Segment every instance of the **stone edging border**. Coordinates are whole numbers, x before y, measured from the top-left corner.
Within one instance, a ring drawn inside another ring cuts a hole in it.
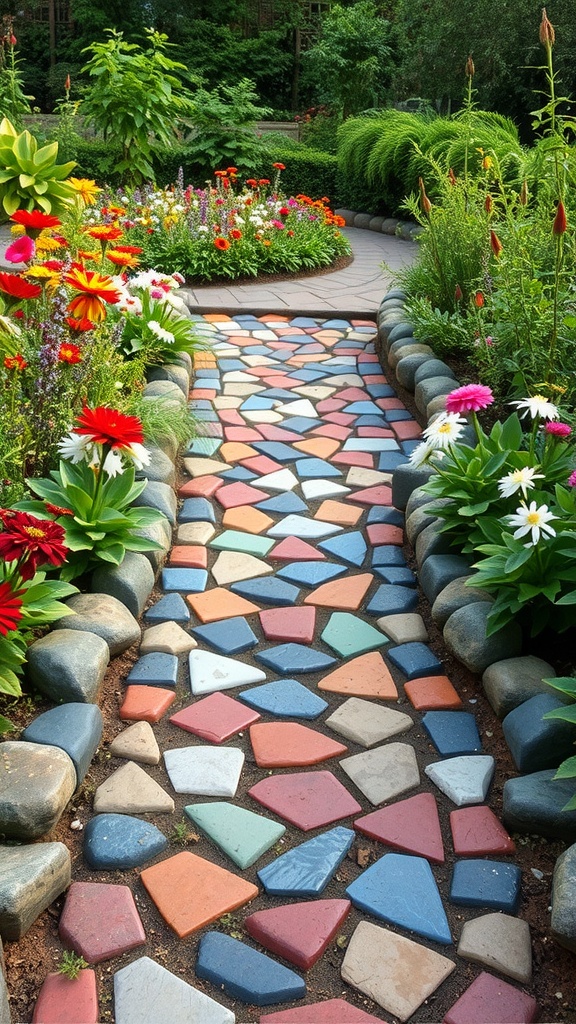
[[[425,230],[422,226],[412,221],[406,221],[396,218],[353,211],[346,209],[336,209],[335,214],[344,218],[347,227],[354,227],[394,236],[405,240],[414,241]]]

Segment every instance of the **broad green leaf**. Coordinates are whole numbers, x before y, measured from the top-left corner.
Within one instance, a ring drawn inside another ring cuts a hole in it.
[[[555,677],[551,678],[542,679],[543,682],[560,691],[574,697],[576,700],[576,677]]]
[[[560,779],[576,777],[576,756],[572,756],[561,763],[552,779]]]
[[[15,730],[16,727],[7,718],[0,714],[0,734],[8,733],[9,732]]]
[[[557,719],[576,724],[576,704],[551,710],[543,715],[543,719]]]
[[[21,687],[18,678],[12,670],[4,666],[0,666],[0,692],[13,697],[19,697],[22,693]]]

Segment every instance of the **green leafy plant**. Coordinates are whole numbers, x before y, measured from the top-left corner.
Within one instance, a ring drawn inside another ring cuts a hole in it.
[[[77,954],[73,951],[68,950],[64,950],[62,954],[60,963],[58,967],[58,973],[63,975],[70,980],[75,980],[81,971],[89,966],[82,956]]]
[[[6,14],[2,20],[2,35],[0,39],[0,115],[9,117],[13,123],[21,127],[23,116],[30,113],[30,102],[35,98],[25,94],[21,67],[22,61],[16,54],[17,41],[14,32],[12,16]]]
[[[0,219],[5,221],[20,208],[30,211],[38,208],[48,214],[59,215],[74,203],[76,194],[73,188],[66,180],[75,166],[73,162],[57,165],[58,144],[54,142],[39,148],[35,138],[27,131],[19,133],[8,119],[4,118],[0,124]]]
[[[190,118],[193,128],[185,143],[186,158],[209,163],[211,173],[219,166],[233,164],[244,171],[251,167],[263,150],[264,142],[256,131],[257,122],[269,114],[271,109],[257,104],[258,97],[252,80],[243,77],[233,85],[222,85],[210,91],[200,86],[195,93]]]
[[[545,713],[543,718],[566,721],[576,726],[576,677],[555,677],[542,680],[548,685],[570,699],[573,703],[569,703],[564,707],[560,707]],[[571,756],[561,763],[553,777],[554,780],[576,778],[576,756]],[[564,811],[576,810],[576,791],[563,808]]]

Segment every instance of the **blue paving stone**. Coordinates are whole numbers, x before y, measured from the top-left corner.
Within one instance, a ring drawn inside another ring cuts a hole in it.
[[[347,571],[345,566],[334,563],[309,561],[291,563],[278,570],[277,576],[290,580],[297,584],[312,588],[340,576]]]
[[[267,893],[275,895],[300,896],[312,896],[321,894],[344,859],[354,840],[356,833],[349,829],[338,826],[313,838],[277,857],[270,863],[256,873]]]
[[[223,357],[219,359],[219,366],[221,371],[223,372],[246,371],[248,366],[239,359],[233,358],[225,358]]]
[[[300,456],[295,464],[296,471],[300,479],[323,479],[341,477],[342,473],[336,466],[320,458],[301,458]]]
[[[206,643],[220,653],[227,655],[243,652],[257,645],[258,640],[245,618],[238,616],[196,627],[192,631],[193,635]]]
[[[352,531],[343,533],[335,537],[320,542],[318,546],[322,551],[341,559],[349,564],[359,567],[363,564],[367,550],[367,546],[361,531]]]
[[[390,423],[399,421],[408,420],[413,418],[411,413],[407,410],[386,410],[386,420]]]
[[[343,408],[342,412],[348,415],[374,415],[379,417],[382,416],[382,410],[374,403],[370,401],[357,401]]]
[[[482,753],[482,745],[474,716],[470,713],[458,711],[429,711],[422,717],[422,723],[430,738],[436,747],[441,757],[450,757],[478,753]]]
[[[83,851],[85,859],[93,870],[126,870],[142,865],[164,851],[169,844],[168,839],[152,823],[124,814],[98,814],[88,822],[85,833]]]
[[[189,402],[189,407],[192,411],[201,410],[212,410],[213,407],[212,402],[206,399],[201,400],[195,399]]]
[[[421,442],[417,439],[410,440],[401,442],[400,447],[401,451],[410,456],[418,446]]]
[[[519,904],[521,883],[521,870],[516,865],[503,863],[499,861],[479,859],[465,859],[457,862],[454,868],[450,892],[450,901],[458,905],[489,908],[511,914],[516,913]]]
[[[236,466],[219,474],[221,477],[229,482],[240,481],[246,482],[247,481],[254,480],[258,475],[242,466]]]
[[[441,663],[426,644],[416,641],[400,645],[388,651],[389,658],[406,676],[408,680],[428,675],[443,674],[444,669]]]
[[[374,506],[369,509],[367,520],[367,526],[376,523],[387,523],[393,525],[403,526],[405,518],[402,512],[392,507],[382,506]]]
[[[337,376],[346,373],[357,373],[355,365],[348,364],[328,365],[328,363],[323,363],[317,364],[309,363],[307,365],[309,369],[317,369],[322,370],[324,376],[326,377],[330,375]]]
[[[393,472],[400,465],[405,464],[408,460],[408,456],[400,452],[384,452],[380,454],[378,465],[379,472]]]
[[[161,652],[153,652],[141,656],[131,669],[126,680],[126,684],[133,684],[172,687],[176,687],[178,670],[178,658],[174,655]]]
[[[364,351],[364,343],[360,341],[356,341],[344,339],[332,347],[332,352],[336,354],[343,349],[352,349]],[[371,364],[372,366],[375,364]]]
[[[190,611],[184,600],[180,594],[173,592],[165,595],[144,613],[144,620],[148,623],[158,623],[168,621],[172,621],[182,625],[188,624],[191,618]]]
[[[298,513],[309,510],[306,503],[297,495],[292,492],[286,492],[274,496],[261,502],[256,505],[257,508],[268,513],[278,513],[283,515],[287,514]]]
[[[565,701],[558,695],[551,693],[542,693],[532,697],[507,714],[503,722],[504,736],[517,768],[521,772],[534,772],[557,767],[563,759],[574,753],[574,724],[555,717],[546,718],[565,706]]]
[[[211,379],[216,377],[218,380],[220,375],[218,371],[213,368],[208,369],[199,369],[195,371],[195,377],[203,379]]]
[[[216,412],[208,410],[200,409],[195,411],[195,420],[202,422],[219,422],[219,418]]]
[[[336,659],[312,648],[295,643],[286,643],[255,654],[255,658],[263,664],[271,668],[280,675],[302,674],[323,671],[334,665]]]
[[[328,703],[299,682],[293,679],[281,679],[255,687],[237,695],[240,699],[255,709],[282,717],[289,717],[301,719],[313,719],[317,717],[328,707]]]
[[[255,345],[251,346],[243,347],[243,354],[248,355],[264,355],[268,356],[270,352],[269,348],[264,345]]]
[[[262,398],[266,398],[283,400],[288,400],[294,397],[290,390],[279,388],[269,388],[259,393]]]
[[[252,1005],[263,1006],[304,998],[306,992],[306,982],[296,973],[264,954],[222,932],[207,932],[200,941],[195,969],[197,977],[209,980],[231,997]]]
[[[391,614],[400,614],[414,610],[418,603],[418,594],[405,587],[397,587],[391,584],[382,584],[373,596],[365,609],[369,614],[381,616]]]
[[[178,522],[181,523],[201,521],[215,523],[215,516],[212,504],[207,498],[201,497],[192,497],[184,500],[183,504],[178,516]]]
[[[451,944],[452,937],[438,888],[428,861],[421,857],[390,853],[383,856],[366,870],[347,887],[346,893],[356,906],[380,919],[442,944]]]
[[[382,413],[381,415],[358,415],[355,420],[354,426],[355,428],[362,427],[374,427],[384,429],[387,427],[387,420]]]
[[[382,566],[374,568],[374,574],[388,584],[412,587],[417,586],[417,579],[414,573],[408,567],[392,566]]]
[[[283,442],[267,441],[256,441],[251,443],[251,447],[255,448],[259,453],[263,454],[280,463],[293,462],[298,458],[302,458],[302,453]]]
[[[233,592],[253,601],[274,606],[291,606],[295,604],[300,593],[299,588],[278,578],[273,576],[269,577],[259,578],[234,583],[230,588]]]
[[[325,375],[319,370],[301,369],[294,372],[290,373],[290,377],[301,381],[305,383],[311,383],[322,378]]]
[[[191,441],[183,455],[192,457],[197,456],[201,456],[212,457],[218,450],[221,446],[222,442],[222,438],[202,437],[197,437]]]
[[[349,330],[351,326],[350,321],[343,319],[333,318],[335,319],[327,320],[321,325],[323,330],[333,329],[340,330]]]
[[[283,425],[285,428],[299,434],[303,434],[312,428],[316,428],[320,425],[320,421],[311,417],[299,416],[290,416],[285,418]],[[302,453],[297,453],[298,457],[302,457]]]
[[[273,400],[269,398],[262,398],[258,395],[252,395],[241,404],[240,408],[240,412],[254,410],[267,410],[273,408],[274,404]]]
[[[406,566],[406,560],[401,548],[398,545],[387,544],[376,546],[372,552],[372,567],[381,566]]]
[[[319,321],[310,317],[304,316],[297,316],[289,322],[289,327],[299,327],[303,328],[310,327],[319,327]],[[288,335],[285,340],[293,342],[296,336]]]
[[[37,717],[24,731],[21,739],[25,741],[56,746],[66,752],[75,765],[78,787],[84,779],[102,736],[103,720],[100,710],[96,704],[71,702],[51,709]]]
[[[200,387],[208,389],[212,389],[218,391],[222,391],[222,385],[220,381],[219,377],[210,377],[202,380]]]
[[[188,593],[199,593],[204,591],[206,586],[208,575],[207,570],[199,569],[175,568],[166,568],[162,570],[162,588],[166,591],[185,591]]]

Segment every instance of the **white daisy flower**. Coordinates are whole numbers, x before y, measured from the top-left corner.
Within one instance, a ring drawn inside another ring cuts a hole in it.
[[[466,420],[457,413],[441,413],[423,432],[423,436],[425,437],[431,448],[445,449],[460,437],[467,422]]]
[[[87,436],[71,432],[60,439],[58,446],[58,451],[61,457],[75,464],[79,463],[87,459],[90,455],[92,443],[91,439]]]
[[[513,471],[501,478],[498,483],[498,487],[501,497],[506,498],[510,497],[520,491],[526,498],[528,489],[533,489],[535,479],[544,479],[544,474],[536,473],[536,468],[524,467]]]
[[[150,320],[148,323],[148,328],[158,339],[170,344],[174,342],[175,338],[174,334],[164,328],[155,320]]]
[[[417,468],[426,463],[434,450],[426,441],[422,441],[412,452],[408,460],[410,465]]]
[[[536,506],[536,501],[531,501],[529,508],[524,502],[516,509],[516,513],[506,517],[510,525],[517,528],[513,535],[514,539],[519,539],[531,533],[531,541],[527,546],[535,545],[539,542],[541,535],[553,537],[556,535],[555,530],[548,525],[551,520],[558,519],[548,509],[547,505]]]
[[[547,400],[545,396],[538,394],[522,400],[511,402],[511,405],[516,406],[522,418],[528,414],[534,419],[537,417],[544,419],[559,419],[559,412],[556,406]]]
[[[114,477],[122,473],[125,468],[120,455],[117,450],[110,450],[104,462],[103,468],[106,474],[110,477]]]
[[[145,446],[137,442],[133,442],[129,448],[123,449],[123,452],[133,460],[135,468],[140,471],[145,466],[150,464],[150,452]]]

